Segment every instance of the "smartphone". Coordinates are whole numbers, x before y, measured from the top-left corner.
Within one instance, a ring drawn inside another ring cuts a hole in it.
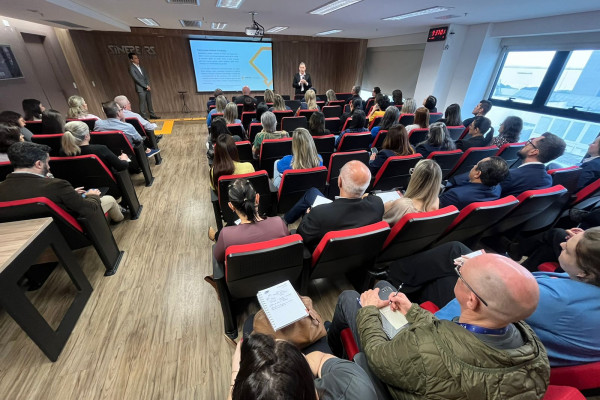
[[[371,150],[371,154],[374,155],[378,153],[378,151],[376,147],[372,147]]]

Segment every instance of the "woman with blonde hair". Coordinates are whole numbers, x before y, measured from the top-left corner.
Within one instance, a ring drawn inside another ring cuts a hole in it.
[[[213,109],[208,113],[206,121],[207,121],[207,125],[210,129],[211,124],[212,116],[217,113],[224,114],[225,110],[226,107],[228,103],[226,98],[224,95],[220,95],[216,97],[215,102],[215,108]]]
[[[241,126],[241,121],[238,117],[238,109],[236,104],[232,102],[230,102],[226,105],[224,113],[224,118],[226,122],[228,125],[233,124],[240,124],[242,131],[243,135],[242,138],[245,137],[245,130],[243,126],[242,124]]]
[[[282,111],[291,110],[291,108],[285,104],[285,102],[282,96],[278,94],[275,94],[274,97],[273,106],[269,108],[269,111]]]
[[[279,187],[282,175],[286,170],[295,169],[306,169],[318,167],[323,165],[323,159],[318,153],[312,136],[308,130],[304,128],[296,128],[292,134],[292,155],[288,155],[279,160],[276,161],[274,165],[273,184],[277,187]]]
[[[429,110],[424,107],[419,107],[415,112],[414,123],[405,127],[409,134],[413,129],[423,129],[429,127]]]
[[[328,106],[330,101],[337,101],[337,98],[334,90],[332,89],[330,89],[326,91],[327,103]]]
[[[67,114],[67,118],[74,119],[101,119],[94,115],[89,113],[87,105],[85,101],[81,96],[74,95],[68,98],[68,104],[69,108]]]
[[[116,171],[127,170],[129,163],[129,158],[126,154],[122,154],[118,157],[104,145],[98,144],[90,144],[90,137],[89,128],[86,123],[79,121],[72,121],[65,124],[65,131],[61,141],[60,156],[96,155],[106,165]]]
[[[298,115],[300,110],[315,110],[320,111],[320,110],[316,102],[316,95],[314,91],[315,90],[310,89],[306,91],[304,96],[304,100],[301,104],[296,114]]]
[[[274,102],[274,96],[275,96],[274,92],[270,89],[266,89],[264,93],[264,102],[268,104],[273,104]]]
[[[416,110],[416,103],[414,99],[413,98],[409,98],[405,100],[401,110],[401,114],[414,114]]]
[[[408,213],[427,212],[439,209],[439,194],[441,186],[442,174],[441,169],[435,161],[429,159],[425,159],[418,162],[414,169],[406,191],[403,197],[394,201],[385,203],[383,220],[387,222],[392,226],[400,220],[404,215]]]

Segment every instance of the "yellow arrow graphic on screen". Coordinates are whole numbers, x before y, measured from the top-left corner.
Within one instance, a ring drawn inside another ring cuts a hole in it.
[[[262,76],[267,87],[271,85],[272,81],[266,76],[263,73],[254,63],[254,62],[263,50],[264,51],[271,51],[271,47],[261,47],[254,56],[250,59],[249,64]]]

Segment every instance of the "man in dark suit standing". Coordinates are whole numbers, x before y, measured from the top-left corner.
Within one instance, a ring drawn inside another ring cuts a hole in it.
[[[299,65],[299,72],[294,75],[293,85],[296,94],[303,94],[312,87],[311,75],[307,73],[305,64],[302,61]]]
[[[312,253],[326,233],[332,231],[356,228],[382,221],[384,209],[383,202],[379,197],[371,195],[362,197],[370,182],[371,176],[369,168],[360,161],[350,161],[341,168],[338,183],[340,191],[340,196],[330,203],[316,206],[307,211],[307,208],[311,207],[318,195],[323,196],[317,189],[313,188],[307,192],[303,198],[285,215],[284,219],[288,224],[306,212],[296,232],[302,236],[305,245]]]
[[[128,56],[131,62],[129,69],[129,72],[134,81],[135,87],[139,97],[140,113],[145,119],[153,118],[154,119],[159,119],[160,117],[155,114],[152,103],[149,77],[146,70],[139,65],[139,56],[135,53],[129,53]]]
[[[551,133],[547,132],[540,136],[527,141],[525,146],[519,151],[518,155],[523,164],[516,168],[511,169],[507,178],[501,183],[502,191],[502,197],[511,195],[517,196],[528,190],[534,190],[548,188],[552,186],[552,177],[546,173],[545,164],[561,156],[565,152],[566,144],[563,139]]]

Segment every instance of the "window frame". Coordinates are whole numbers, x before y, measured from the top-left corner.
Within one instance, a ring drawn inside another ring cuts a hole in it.
[[[510,100],[503,100],[491,98],[497,84],[505,63],[507,57],[510,52],[529,51],[547,51],[552,49],[537,50],[532,48],[528,50],[522,49],[513,49],[505,48],[501,55],[499,65],[495,72],[495,76],[492,84],[488,92],[488,100],[495,106],[529,112],[554,116],[591,122],[600,123],[600,113],[596,113],[584,111],[580,111],[576,109],[565,109],[547,106],[546,104],[550,97],[568,61],[571,52],[577,50],[557,50],[551,62],[531,104],[523,103]]]

